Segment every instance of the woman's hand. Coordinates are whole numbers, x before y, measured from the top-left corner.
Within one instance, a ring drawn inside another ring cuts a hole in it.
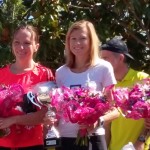
[[[95,128],[96,129],[98,127],[99,123],[99,121],[96,121],[95,123],[91,125],[87,125],[81,124],[79,125],[79,129],[87,129],[88,133],[92,132],[92,130],[93,132]]]
[[[104,92],[104,94],[106,98],[109,102],[113,104],[114,97],[113,96],[113,90],[115,89],[114,86],[115,85],[109,85],[111,86],[105,87]]]
[[[14,124],[15,124],[15,118],[17,117],[13,116],[15,117],[2,118],[0,118],[0,129],[3,129],[9,127]]]
[[[44,122],[43,121],[44,125],[44,126],[49,127],[54,126],[52,125],[56,125],[56,124],[58,121],[59,120],[53,117],[51,117],[45,116],[43,120]]]

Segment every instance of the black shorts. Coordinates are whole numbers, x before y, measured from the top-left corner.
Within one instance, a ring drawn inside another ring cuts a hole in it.
[[[70,138],[62,137],[61,140],[61,147],[55,148],[57,150],[88,150],[89,149],[88,145],[86,146],[81,146],[76,144],[76,138]]]
[[[105,138],[105,135],[93,135],[95,136],[90,136],[90,142],[92,145],[92,150],[107,150],[107,146]]]

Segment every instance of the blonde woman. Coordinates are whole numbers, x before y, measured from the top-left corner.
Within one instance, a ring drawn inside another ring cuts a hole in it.
[[[116,84],[116,81],[114,76],[113,69],[110,63],[106,61],[99,58],[99,46],[100,42],[96,33],[94,26],[91,22],[85,20],[81,20],[76,22],[72,24],[67,33],[66,37],[65,54],[66,60],[66,64],[57,69],[56,74],[56,80],[57,84],[59,87],[64,86],[71,87],[75,86],[84,87],[89,83],[95,83],[95,90],[99,90],[102,91],[107,87]],[[69,122],[65,122],[65,121],[62,117],[59,121],[59,125],[58,126],[62,140],[62,145],[61,150],[88,150],[89,146],[84,146],[76,145],[75,143],[79,127],[79,125],[77,124],[73,124]],[[89,133],[90,137],[90,142],[92,145],[92,149],[95,150],[106,150],[106,142],[104,147],[102,144],[102,142],[99,135],[99,121],[98,119],[93,126],[88,128],[88,129],[93,131]],[[109,117],[103,117],[104,122],[109,122],[117,117],[118,117],[118,111],[113,112]]]

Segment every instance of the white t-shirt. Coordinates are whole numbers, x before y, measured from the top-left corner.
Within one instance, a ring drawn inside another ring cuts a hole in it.
[[[88,85],[87,84],[87,83],[91,83],[92,87],[94,82],[96,86],[95,87],[96,90],[102,91],[104,87],[106,87],[113,84],[116,84],[116,81],[114,75],[113,69],[110,63],[104,60],[100,59],[99,59],[98,63],[94,66],[87,69],[85,72],[77,73],[72,72],[66,65],[61,66],[61,67],[56,70],[56,82],[58,86],[58,87],[65,86],[69,87],[76,86],[84,87]],[[77,137],[78,130],[79,128],[78,124],[67,122],[62,118],[63,119],[60,119],[59,125],[58,127],[60,134],[61,137]],[[89,85],[91,84],[88,84]]]

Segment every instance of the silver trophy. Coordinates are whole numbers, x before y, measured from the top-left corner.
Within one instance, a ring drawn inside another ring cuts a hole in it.
[[[56,112],[54,108],[55,107],[52,107],[50,103],[51,101],[49,94],[49,92],[58,87],[56,86],[55,82],[51,81],[48,82],[42,82],[37,84],[32,88],[32,92],[29,92],[27,95],[27,96],[33,104],[41,108],[42,106],[46,106],[48,109],[48,110],[45,117],[50,119],[51,120],[55,120],[56,116]],[[50,126],[52,127],[47,126],[48,130],[48,131],[45,138],[44,143],[45,147],[56,147],[60,146],[60,138],[59,133],[54,125]]]

